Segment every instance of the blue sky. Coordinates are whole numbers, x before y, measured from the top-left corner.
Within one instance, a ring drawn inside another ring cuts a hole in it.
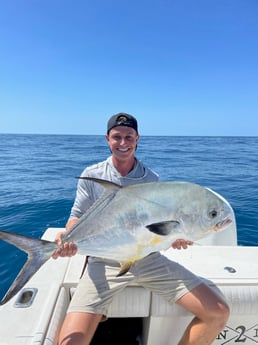
[[[141,135],[258,135],[258,0],[72,0],[12,0],[0,3],[0,133],[101,134],[105,133],[107,120],[111,114],[123,111],[133,114],[138,118]]]

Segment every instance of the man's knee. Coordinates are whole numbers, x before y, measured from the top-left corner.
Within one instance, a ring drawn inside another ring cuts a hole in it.
[[[230,309],[227,303],[225,302],[218,302],[218,307],[215,312],[213,310],[213,322],[215,321],[217,324],[219,329],[223,329],[225,326],[229,318],[230,314]]]

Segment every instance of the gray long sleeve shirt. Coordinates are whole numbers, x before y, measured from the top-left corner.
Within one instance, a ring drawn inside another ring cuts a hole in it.
[[[135,158],[135,164],[133,169],[127,176],[123,176],[118,172],[114,166],[112,160],[111,156],[104,161],[86,168],[82,173],[81,176],[88,177],[93,177],[102,179],[110,181],[122,186],[134,184],[158,181],[159,177],[155,172],[145,166],[142,162]],[[91,181],[79,179],[77,189],[75,200],[73,206],[71,210],[70,219],[75,218],[80,218],[95,201],[100,197],[103,192],[103,187],[98,184]]]

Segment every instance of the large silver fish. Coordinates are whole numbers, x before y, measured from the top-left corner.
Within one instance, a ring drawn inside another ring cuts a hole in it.
[[[133,263],[153,252],[167,249],[177,239],[184,239],[194,241],[225,228],[231,221],[230,216],[231,212],[230,208],[223,198],[210,190],[195,184],[187,182],[158,182],[139,184],[122,187],[107,181],[91,178],[85,178],[99,183],[105,188],[105,192],[63,238],[63,242],[72,241],[78,246],[78,253],[115,260],[121,263],[121,268],[119,275],[126,273]],[[26,263],[0,303],[4,304],[18,292],[30,278],[52,255],[55,250],[59,247],[56,243],[7,232],[0,230],[0,239],[10,243],[28,253],[28,258]]]

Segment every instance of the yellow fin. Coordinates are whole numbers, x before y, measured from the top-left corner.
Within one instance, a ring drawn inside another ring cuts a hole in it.
[[[122,264],[121,265],[120,270],[118,274],[115,276],[119,277],[125,274],[129,271],[131,267],[134,262],[130,261],[129,261],[127,262],[126,262]]]
[[[161,241],[162,240],[161,236],[156,235],[154,236],[153,237],[150,242],[150,245],[158,245]]]

